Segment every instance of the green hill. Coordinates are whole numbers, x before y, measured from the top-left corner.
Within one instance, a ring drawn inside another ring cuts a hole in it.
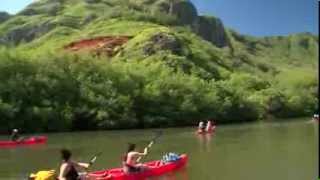
[[[199,15],[192,3],[186,0],[40,0],[31,4],[16,15],[0,14],[0,116],[0,131],[4,132],[14,127],[22,127],[26,129],[47,131],[124,128],[160,127],[192,125],[201,119],[213,118],[219,123],[250,121],[261,119],[267,116],[284,117],[310,116],[317,108],[318,37],[307,33],[284,36],[258,38],[240,34],[233,30],[226,28],[218,18]],[[130,37],[128,41],[118,42],[120,37]],[[65,48],[77,46],[77,52]]]

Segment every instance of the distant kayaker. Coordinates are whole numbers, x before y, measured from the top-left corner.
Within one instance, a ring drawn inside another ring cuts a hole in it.
[[[206,127],[203,121],[200,121],[199,124],[198,128],[198,132],[205,132]]]
[[[146,168],[143,164],[137,163],[137,159],[140,157],[147,155],[148,151],[148,148],[145,148],[143,153],[142,153],[135,151],[136,145],[134,144],[129,144],[127,152],[125,156],[124,157],[123,164],[123,168],[124,172],[129,173],[136,172],[140,172],[146,169]]]
[[[11,134],[10,139],[12,141],[16,141],[14,142],[19,141],[20,137],[18,129],[13,129]]]
[[[62,149],[61,151],[62,159],[62,163],[60,167],[60,172],[58,178],[60,180],[77,180],[81,179],[77,170],[77,168],[86,169],[91,165],[87,163],[82,163],[76,162],[71,160],[72,153],[68,150],[66,149]]]
[[[313,119],[315,121],[319,121],[319,115],[318,114],[314,114]]]
[[[209,120],[207,123],[206,127],[205,131],[206,129],[206,132],[212,132],[213,131],[215,127],[212,123],[213,122]]]

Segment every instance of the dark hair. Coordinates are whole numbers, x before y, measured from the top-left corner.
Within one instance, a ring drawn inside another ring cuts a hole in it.
[[[136,146],[135,144],[129,143],[128,146],[127,154],[128,153],[132,151],[135,150]]]
[[[62,159],[65,161],[67,161],[71,158],[72,154],[70,150],[66,149],[63,149],[59,152],[61,152]]]

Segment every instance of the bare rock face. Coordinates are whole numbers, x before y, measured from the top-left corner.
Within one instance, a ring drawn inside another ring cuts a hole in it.
[[[23,15],[28,16],[40,14],[45,14],[53,16],[57,15],[57,14],[62,7],[62,3],[61,2],[57,0],[54,0],[44,4],[45,3],[36,2],[30,5],[20,12],[19,11],[18,15]]]
[[[186,0],[160,0],[156,2],[154,7],[154,11],[157,11],[167,13],[167,14],[176,16],[178,20],[181,24],[186,25],[190,24],[197,18],[198,14],[196,9],[194,5],[190,2]]]
[[[229,45],[227,34],[223,24],[220,19],[212,17],[199,16],[192,26],[193,27],[193,31],[203,38],[204,39],[212,43],[218,47],[224,47]]]
[[[159,33],[154,35],[149,39],[149,43],[146,44],[143,49],[145,55],[149,55],[147,56],[154,54],[159,51],[167,50],[172,52],[175,54],[180,54],[181,50],[181,45],[177,39],[173,36],[169,34],[162,32]]]
[[[48,22],[47,22],[34,26],[25,26],[14,29],[6,34],[2,37],[0,37],[0,44],[4,44],[11,43],[17,44],[23,41],[25,42],[29,42],[42,35],[48,32],[55,27],[54,26],[54,25]]]
[[[0,23],[1,23],[7,20],[11,17],[10,14],[9,14],[6,12],[0,12]]]
[[[210,42],[218,47],[223,47],[228,46],[228,40],[226,32],[223,24],[220,19],[214,17],[198,16],[197,10],[191,2],[187,0],[157,0],[154,4],[154,11],[165,13],[177,17],[178,21],[181,25],[187,25],[191,26],[193,31],[204,39]]]

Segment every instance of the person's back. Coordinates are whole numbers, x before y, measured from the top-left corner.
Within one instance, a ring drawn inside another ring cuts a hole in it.
[[[204,122],[200,121],[199,123],[198,130],[200,132],[204,132],[206,127],[205,128]]]
[[[64,176],[65,179],[68,180],[77,180],[79,176],[79,175],[76,169],[72,163],[71,162],[67,163],[66,163],[62,165],[63,168],[64,166],[67,172]]]
[[[147,153],[147,148],[145,148],[143,153],[136,152],[135,149],[135,144],[129,144],[128,150],[124,158],[123,163],[123,168],[124,172],[129,173],[135,172],[139,172],[143,170],[143,166],[142,164],[138,164],[137,161],[138,158],[146,155]]]
[[[62,158],[63,162],[60,167],[59,180],[78,180],[79,176],[78,172],[77,171],[76,167],[83,168],[88,168],[89,166],[89,164],[85,163],[80,163],[71,161],[71,155],[72,155],[70,151],[65,149],[63,149],[62,151],[61,149]]]
[[[129,152],[128,154],[127,152],[126,164],[128,165],[135,166],[137,162],[137,158],[139,157],[136,156],[137,152]]]

